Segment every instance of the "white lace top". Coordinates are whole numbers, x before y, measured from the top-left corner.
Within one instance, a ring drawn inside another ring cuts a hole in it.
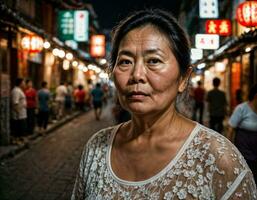
[[[164,169],[154,176],[146,180],[135,182],[123,180],[116,176],[112,170],[110,160],[112,143],[119,126],[111,127],[97,132],[88,142],[83,153],[75,185],[72,196],[72,200],[84,199],[91,200],[111,200],[115,199],[130,200],[156,200],[163,199],[167,200],[174,199],[185,199],[189,200],[194,199],[204,200],[217,199],[221,200],[230,199],[252,200],[257,199],[256,185],[255,185],[252,174],[241,154],[227,139],[218,133],[199,124],[198,123],[192,132],[177,154]]]

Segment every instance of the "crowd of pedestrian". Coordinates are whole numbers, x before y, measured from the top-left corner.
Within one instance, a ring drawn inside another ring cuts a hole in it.
[[[32,80],[25,80],[21,78],[17,78],[15,85],[11,92],[11,130],[12,142],[15,143],[22,141],[26,136],[34,134],[36,129],[37,133],[43,134],[47,128],[50,121],[56,122],[67,116],[72,114],[73,111],[86,111],[92,107],[94,107],[96,115],[96,119],[99,120],[101,115],[101,109],[103,102],[106,102],[106,93],[108,93],[108,87],[104,89],[99,83],[96,84],[96,88],[91,91],[84,89],[84,86],[80,84],[74,88],[71,82],[61,82],[54,90],[50,90],[46,81],[41,82],[41,86],[38,90],[34,88]]]

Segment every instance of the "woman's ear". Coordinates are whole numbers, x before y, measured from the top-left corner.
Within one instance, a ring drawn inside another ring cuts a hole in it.
[[[192,71],[193,71],[193,68],[191,67],[189,67],[185,75],[186,76],[181,77],[178,90],[180,94],[181,93],[186,89],[186,88],[190,79]]]

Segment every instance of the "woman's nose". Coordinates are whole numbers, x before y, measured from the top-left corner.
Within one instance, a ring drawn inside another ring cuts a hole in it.
[[[146,70],[143,62],[139,61],[140,62],[136,62],[133,68],[131,75],[131,79],[132,81],[137,83],[140,82],[142,83],[146,81]]]

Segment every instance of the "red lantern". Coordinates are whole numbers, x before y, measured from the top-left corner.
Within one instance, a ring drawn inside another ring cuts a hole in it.
[[[105,55],[105,35],[92,35],[91,37],[90,44],[91,42],[90,51],[90,55],[93,57],[104,57]]]
[[[241,3],[237,8],[236,12],[236,16],[238,23],[242,25],[242,26],[251,27],[257,26],[257,1],[248,1]]]
[[[22,49],[29,52],[30,53],[36,53],[40,52],[43,48],[43,39],[41,37],[34,35],[26,35],[28,36],[24,36],[21,41],[21,45]]]

